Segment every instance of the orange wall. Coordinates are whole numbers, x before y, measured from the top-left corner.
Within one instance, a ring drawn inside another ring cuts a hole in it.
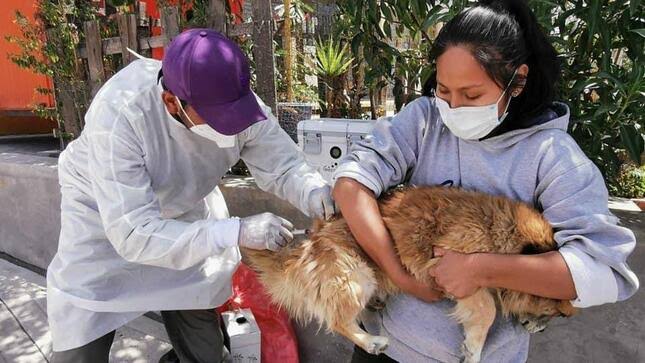
[[[0,51],[0,110],[21,110],[32,109],[31,104],[44,103],[48,106],[53,106],[53,98],[49,96],[36,95],[34,91],[36,87],[51,87],[51,83],[49,79],[41,75],[37,75],[28,70],[20,68],[9,60],[6,56],[10,53],[17,53],[19,49],[16,45],[10,43],[3,38],[7,35],[21,35],[18,26],[14,23],[16,10],[33,19],[34,9],[34,1],[24,0],[0,0]]]

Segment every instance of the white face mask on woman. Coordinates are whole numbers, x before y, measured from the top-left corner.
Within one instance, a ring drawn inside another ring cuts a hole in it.
[[[207,124],[195,125],[187,114],[182,105],[179,99],[175,96],[180,109],[186,119],[189,123],[193,125],[189,129],[196,134],[200,136],[210,140],[216,143],[219,148],[231,148],[235,146],[236,139],[236,135],[225,135],[218,132]]]
[[[498,118],[498,104],[507,91],[517,72],[517,68],[510,81],[496,102],[493,104],[482,106],[469,106],[454,108],[450,108],[450,105],[444,100],[435,95],[436,103],[443,122],[453,134],[459,138],[466,140],[477,140],[487,135],[500,124],[506,117],[508,108],[510,104],[511,96],[506,106],[503,115]]]

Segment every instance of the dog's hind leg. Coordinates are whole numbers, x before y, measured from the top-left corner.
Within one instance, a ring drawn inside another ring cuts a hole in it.
[[[320,305],[321,317],[330,329],[344,336],[369,353],[378,355],[387,347],[388,339],[381,336],[374,336],[362,330],[358,324],[359,316],[373,297],[382,294],[373,271],[364,261],[338,258],[336,262],[337,269],[335,274],[341,277],[329,280],[323,285],[322,294],[327,297],[324,304]]]
[[[351,340],[355,344],[370,354],[377,355],[383,352],[387,348],[388,342],[388,338],[383,336],[375,336],[368,333],[361,329],[356,320],[340,326],[338,326],[331,328],[335,331]]]
[[[466,363],[475,363],[481,361],[481,355],[486,339],[489,330],[496,316],[496,308],[494,299],[490,292],[486,289],[479,289],[476,293],[466,298],[457,300],[457,305],[452,315],[455,318],[462,324],[464,330],[465,338],[462,348]]]

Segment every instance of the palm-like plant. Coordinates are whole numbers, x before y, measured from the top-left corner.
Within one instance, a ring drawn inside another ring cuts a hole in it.
[[[326,86],[325,96],[326,116],[335,117],[341,117],[344,110],[348,109],[348,99],[344,92],[345,81],[347,72],[354,59],[350,57],[347,43],[343,45],[331,37],[325,41],[318,40],[316,48],[317,62],[317,74],[322,79]]]
[[[341,44],[330,37],[327,41],[317,41],[317,70],[320,76],[324,78],[331,79],[341,76],[347,71],[353,59],[349,55],[347,43],[341,47]]]

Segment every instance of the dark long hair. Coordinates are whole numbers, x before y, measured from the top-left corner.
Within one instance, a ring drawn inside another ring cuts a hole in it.
[[[523,64],[527,64],[529,68],[528,77],[516,76],[510,86],[509,91],[520,85],[525,85],[522,93],[510,102],[508,119],[514,122],[541,114],[554,100],[557,92],[557,83],[560,73],[560,64],[555,50],[540,27],[535,16],[528,6],[525,0],[482,0],[476,5],[459,13],[442,28],[435,41],[430,60],[435,61],[449,46],[462,46],[469,50],[491,78],[503,89],[510,82],[516,68]],[[423,95],[432,96],[437,83],[436,72],[424,84]]]

